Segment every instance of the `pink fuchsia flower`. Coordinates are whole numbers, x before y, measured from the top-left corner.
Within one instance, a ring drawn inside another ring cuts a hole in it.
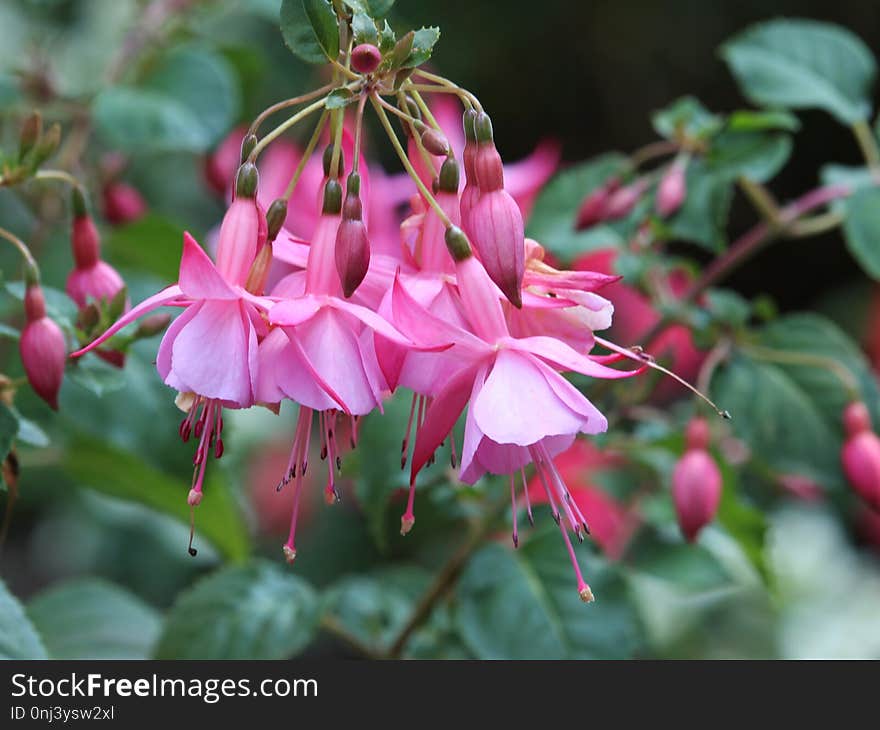
[[[686,434],[686,451],[676,464],[672,476],[672,494],[678,520],[682,533],[689,542],[694,542],[702,528],[714,519],[720,500],[722,485],[721,472],[707,449],[710,437],[708,423],[703,418],[695,418],[689,423]]]
[[[459,361],[458,370],[433,397],[417,430],[411,465],[411,485],[407,508],[401,520],[402,533],[408,532],[414,524],[414,490],[417,473],[432,457],[440,443],[451,436],[451,430],[462,411],[468,406],[459,478],[471,484],[487,472],[512,475],[533,462],[547,489],[547,496],[556,516],[563,515],[569,528],[582,540],[585,522],[553,464],[553,457],[570,446],[576,433],[599,433],[608,427],[604,416],[578,391],[557,373],[561,370],[572,370],[592,377],[613,378],[626,377],[634,373],[614,370],[550,337],[511,338],[500,301],[500,293],[477,260],[471,256],[462,233],[452,228],[448,241],[456,262],[457,287],[471,331],[462,330],[430,314],[409,296],[398,278],[394,285],[392,304],[395,325],[411,338],[422,340],[433,336],[455,343],[448,353]],[[578,578],[578,591],[586,601],[593,597],[580,573],[565,526],[559,522]]]
[[[58,410],[58,396],[63,378],[67,352],[64,334],[58,325],[47,316],[44,297],[41,287],[35,282],[26,287],[24,302],[26,318],[26,323],[21,333],[19,345],[20,354],[26,375],[31,386],[37,395],[41,398],[54,410]]]
[[[602,214],[602,220],[617,220],[628,216],[633,210],[648,187],[649,182],[646,178],[642,177],[627,185],[614,190],[607,198]]]
[[[239,205],[230,207],[224,219],[225,235],[221,235],[217,257],[225,267],[216,266],[188,233],[184,234],[179,281],[134,307],[100,337],[73,355],[80,356],[97,347],[130,323],[161,306],[176,306],[185,308],[164,334],[157,357],[157,370],[165,383],[179,392],[178,403],[187,414],[180,426],[180,437],[186,442],[193,433],[198,441],[194,462],[196,466],[188,501],[192,507],[200,503],[208,454],[212,449],[216,459],[223,455],[223,408],[245,408],[254,404],[257,375],[257,342],[266,332],[263,315],[269,308],[269,302],[248,292],[241,284],[246,261],[240,251],[228,251],[230,247],[253,253],[257,248],[261,226],[253,226],[252,212]],[[239,177],[238,194],[255,209],[255,172],[246,168]]]
[[[604,219],[609,199],[618,189],[621,183],[619,177],[613,177],[587,195],[581,204],[576,217],[575,226],[577,230],[587,229],[600,222]]]
[[[685,199],[687,191],[686,184],[686,159],[682,158],[674,161],[665,172],[658,185],[656,196],[656,210],[660,216],[666,218],[678,211]]]
[[[147,211],[147,204],[140,192],[133,186],[124,182],[114,181],[106,184],[102,192],[104,216],[111,224],[120,225],[139,220]]]
[[[873,509],[880,511],[880,439],[872,430],[870,414],[865,404],[861,402],[853,402],[844,410],[844,425],[846,437],[841,456],[844,473],[857,494]]]
[[[613,455],[600,451],[586,439],[576,439],[570,448],[557,456],[555,462],[559,475],[568,488],[581,513],[589,518],[590,537],[611,560],[619,560],[624,554],[640,522],[638,515],[599,487],[595,482],[597,475],[620,467],[620,460]],[[526,494],[531,504],[548,503],[540,476],[536,473],[529,482]]]

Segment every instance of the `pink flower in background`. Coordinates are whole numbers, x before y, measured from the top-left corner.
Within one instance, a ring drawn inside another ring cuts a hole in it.
[[[880,439],[872,429],[870,413],[863,402],[855,402],[848,405],[843,416],[846,438],[841,455],[844,473],[857,494],[873,509],[880,511]]]
[[[147,204],[140,192],[135,187],[128,183],[117,181],[106,184],[102,193],[104,215],[111,224],[120,225],[136,221],[145,215],[147,211]]]

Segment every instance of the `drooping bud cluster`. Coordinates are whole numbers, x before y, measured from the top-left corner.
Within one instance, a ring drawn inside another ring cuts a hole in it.
[[[681,532],[689,542],[694,542],[702,529],[714,519],[720,502],[722,483],[722,477],[718,467],[708,450],[710,435],[708,423],[703,418],[694,418],[686,429],[686,449],[684,454],[675,465],[672,477],[672,495]]]

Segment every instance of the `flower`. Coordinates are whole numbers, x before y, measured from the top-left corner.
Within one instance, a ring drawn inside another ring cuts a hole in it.
[[[671,216],[680,208],[684,201],[687,193],[686,182],[686,162],[682,160],[676,160],[669,167],[661,179],[657,189],[656,200],[656,209],[658,214],[665,218]]]
[[[67,352],[64,334],[58,325],[47,316],[43,292],[39,284],[33,283],[26,287],[24,302],[26,317],[26,323],[21,333],[19,345],[20,354],[27,378],[34,391],[54,410],[58,410],[58,396],[64,373]]]
[[[707,450],[709,439],[709,427],[703,418],[695,418],[688,425],[686,435],[686,451],[676,464],[672,476],[672,494],[680,529],[687,540],[693,543],[703,527],[714,519],[720,501],[722,482],[720,470]]]
[[[124,182],[115,181],[107,184],[103,190],[103,202],[104,214],[108,221],[115,225],[119,225],[135,221],[142,217],[147,211],[147,205],[141,193],[133,186]]]
[[[113,299],[125,286],[123,279],[114,268],[100,258],[100,238],[91,215],[83,213],[73,217],[71,241],[75,267],[68,276],[65,289],[67,293],[80,309],[86,307],[90,301],[107,302]]]

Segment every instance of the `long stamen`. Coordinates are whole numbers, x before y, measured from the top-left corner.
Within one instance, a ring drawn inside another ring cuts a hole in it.
[[[553,513],[553,518],[559,525],[560,521],[560,516],[559,511],[542,466],[542,462],[536,449],[532,445],[529,449],[537,472],[539,476]]]
[[[512,538],[515,549],[518,547],[518,515],[516,499],[515,478],[515,474],[510,474],[510,488],[512,507],[512,513],[513,527]]]
[[[582,601],[589,603],[593,601],[594,597],[589,586],[584,580],[570,539],[564,526],[560,524],[559,526],[571,561],[577,578],[577,589]]]
[[[640,347],[636,347],[629,349],[623,348],[600,337],[594,335],[594,340],[600,345],[629,359],[639,362],[672,378],[705,402],[721,417],[728,420],[732,418],[731,414],[726,410],[721,409],[707,396],[691,384],[670,370],[657,363],[652,356],[647,353]]]
[[[534,520],[531,505],[529,491],[524,468],[521,468],[520,471],[524,496],[527,508],[527,514],[530,525],[534,527]]]
[[[412,427],[416,404],[419,397],[415,392],[412,397],[412,398],[407,425],[404,438],[402,442],[401,453],[401,469],[405,468],[407,460],[407,454],[410,436]]]

